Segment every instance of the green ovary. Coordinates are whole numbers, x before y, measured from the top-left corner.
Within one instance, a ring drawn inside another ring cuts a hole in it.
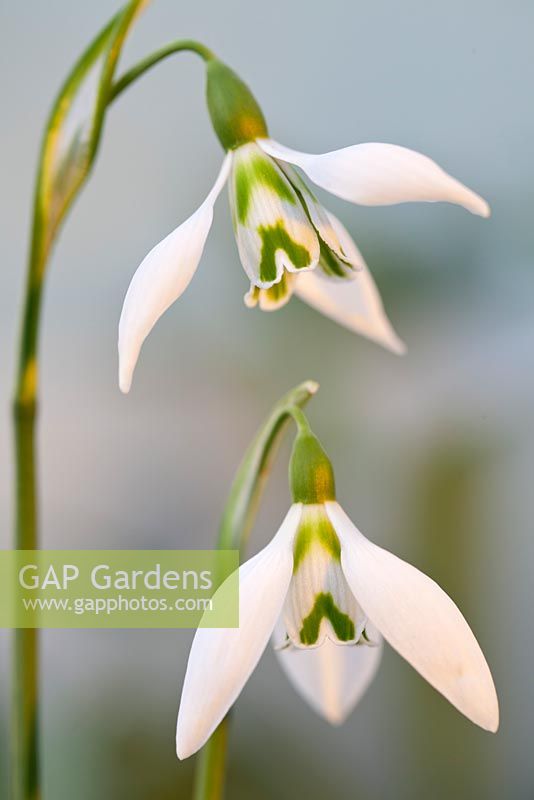
[[[313,609],[310,613],[303,621],[302,627],[299,633],[299,637],[302,644],[307,645],[314,645],[318,640],[321,623],[323,618],[328,619],[339,641],[350,641],[354,639],[355,633],[355,628],[353,622],[348,615],[340,611],[336,605],[331,593],[321,593],[316,597]]]
[[[301,269],[309,266],[311,262],[311,256],[308,249],[294,241],[289,235],[281,219],[273,226],[259,226],[258,230],[261,240],[261,258],[259,268],[259,280],[263,282],[275,281],[277,276],[276,261],[275,255],[278,250],[284,250],[295,269]]]

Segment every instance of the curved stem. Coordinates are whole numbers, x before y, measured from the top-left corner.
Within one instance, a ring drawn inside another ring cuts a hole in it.
[[[238,549],[243,553],[255,518],[258,505],[283,433],[289,419],[300,411],[304,420],[306,419],[300,410],[318,390],[318,384],[313,381],[306,381],[293,389],[276,404],[268,418],[259,430],[247,451],[235,476],[221,520],[217,545],[218,549]]]
[[[108,99],[108,105],[134,81],[158,63],[173,54],[184,51],[193,52],[200,56],[204,61],[208,61],[214,58],[214,54],[206,47],[197,41],[191,40],[178,40],[156,51],[141,61],[129,70],[120,78],[111,87]]]
[[[305,415],[300,407],[296,406],[289,406],[287,409],[287,414],[292,417],[298,429],[299,433],[310,433],[311,431],[309,423]]]
[[[319,385],[312,381],[306,381],[293,389],[276,404],[268,418],[259,430],[248,449],[234,479],[221,521],[217,545],[218,549],[238,549],[244,553],[266,482],[283,434],[289,420],[293,418],[299,430],[309,430],[308,422],[301,409],[317,391]],[[193,798],[197,800],[220,800],[223,796],[225,766],[229,719],[228,714],[212,735],[197,757]]]

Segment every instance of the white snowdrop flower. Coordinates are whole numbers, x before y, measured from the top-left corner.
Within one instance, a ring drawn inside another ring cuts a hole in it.
[[[273,541],[239,568],[239,627],[234,629],[198,629],[190,652],[177,722],[177,754],[184,759],[201,748],[232,706],[258,662],[271,637],[281,663],[293,685],[318,713],[334,724],[342,723],[367,688],[380,664],[383,638],[401,654],[427,681],[473,722],[490,732],[498,730],[498,700],[489,667],[472,632],[457,606],[432,579],[391,553],[372,543],[357,529],[336,501],[333,470],[323,449],[309,429],[297,435],[290,467],[293,503]]]
[[[119,382],[121,390],[128,393],[141,346],[157,320],[186,290],[199,264],[212,222],[214,203],[228,179],[233,223],[241,262],[251,284],[245,298],[247,306],[269,311],[286,304],[293,293],[336,322],[377,342],[398,354],[406,349],[389,322],[374,281],[356,245],[339,220],[323,208],[294,167],[298,167],[314,183],[333,194],[351,202],[366,205],[384,205],[412,201],[449,201],[485,218],[490,214],[487,202],[450,175],[429,158],[399,145],[379,143],[359,144],[317,156],[290,149],[269,138],[265,117],[249,89],[230,69],[215,58],[207,58],[207,100],[213,126],[227,154],[214,186],[196,212],[150,251],[134,275],[125,297],[119,327]]]

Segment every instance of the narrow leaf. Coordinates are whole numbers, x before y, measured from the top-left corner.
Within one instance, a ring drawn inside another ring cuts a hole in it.
[[[88,176],[97,151],[111,85],[120,53],[126,37],[136,17],[149,0],[131,0],[106,26],[97,36],[78,61],[66,80],[56,100],[46,127],[42,147],[35,197],[34,220],[33,262],[38,274],[44,270],[49,251],[60,223]]]

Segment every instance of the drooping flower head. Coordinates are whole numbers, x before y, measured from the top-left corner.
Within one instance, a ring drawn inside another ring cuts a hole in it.
[[[268,311],[279,309],[294,294],[340,324],[375,341],[397,353],[404,353],[404,344],[395,333],[385,313],[378,290],[355,243],[340,221],[322,207],[295,167],[301,170],[314,184],[350,202],[366,205],[385,205],[411,201],[446,201],[460,205],[484,218],[489,215],[488,203],[441,169],[435,162],[423,155],[397,145],[378,143],[359,144],[316,156],[290,149],[269,138],[265,117],[249,89],[234,72],[216,58],[207,55],[207,101],[213,127],[227,154],[212,191],[195,213],[151,250],[134,275],[124,301],[119,327],[119,386],[127,393],[143,341],[161,315],[187,288],[198,266],[212,222],[214,204],[224,185],[228,181],[233,224],[240,259],[251,286],[245,297],[246,305]]]
[[[379,665],[384,639],[463,714],[488,731],[497,731],[499,713],[496,692],[488,665],[474,636],[457,606],[430,577],[370,541],[358,531],[337,502],[332,466],[320,444],[303,421],[295,442],[289,471],[293,503],[277,534],[264,549],[239,568],[239,627],[235,629],[198,629],[190,652],[177,723],[177,754],[182,759],[194,753],[205,743],[236,700],[271,638],[281,665],[298,692],[320,714],[333,724],[341,724],[367,688]]]

